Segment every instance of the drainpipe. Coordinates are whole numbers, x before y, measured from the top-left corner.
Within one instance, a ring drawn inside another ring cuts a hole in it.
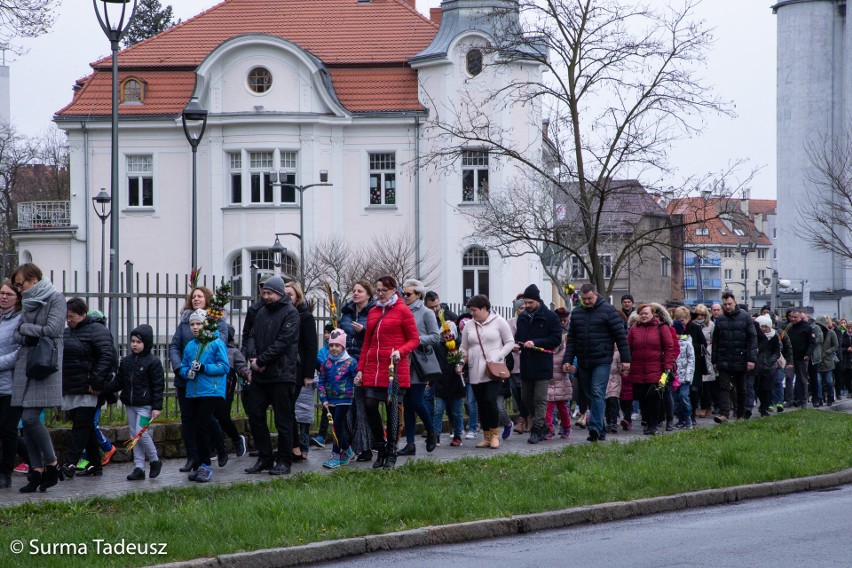
[[[83,135],[84,157],[83,163],[84,169],[84,201],[83,205],[85,212],[85,245],[86,249],[85,258],[85,283],[87,295],[90,291],[90,273],[91,269],[90,262],[91,251],[90,234],[89,183],[89,134],[86,123],[84,120],[81,124]]]
[[[420,156],[420,122],[419,117],[415,117],[415,121],[414,125],[415,129],[414,133],[415,137],[414,145],[415,159],[414,186],[414,193],[415,197],[414,210],[415,220],[414,235],[416,247],[415,250],[415,278],[421,281],[421,249],[420,226],[420,166],[419,162]]]

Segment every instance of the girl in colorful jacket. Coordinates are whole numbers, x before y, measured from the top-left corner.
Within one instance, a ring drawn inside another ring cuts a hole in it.
[[[347,464],[355,456],[350,447],[347,423],[348,413],[353,401],[354,389],[354,379],[357,372],[357,361],[348,354],[345,349],[347,336],[343,330],[337,328],[331,332],[328,344],[328,354],[318,373],[318,393],[324,409],[332,414],[334,442],[331,457],[322,466],[329,469],[334,469]]]

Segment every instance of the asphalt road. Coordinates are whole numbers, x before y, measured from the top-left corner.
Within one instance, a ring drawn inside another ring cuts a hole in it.
[[[799,568],[852,567],[852,485],[825,491],[802,493],[780,497],[614,522],[455,545],[417,548],[400,552],[377,553],[345,560],[346,567],[400,567],[407,568],[457,566],[468,568],[539,568],[546,567],[645,568],[747,566],[751,568],[795,567]],[[314,566],[340,566],[339,562]]]

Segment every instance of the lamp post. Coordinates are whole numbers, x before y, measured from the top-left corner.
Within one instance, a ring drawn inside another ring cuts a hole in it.
[[[100,26],[111,43],[112,61],[111,140],[111,177],[110,190],[112,209],[116,214],[111,216],[110,231],[110,289],[111,293],[109,305],[109,328],[115,342],[119,343],[119,299],[118,295],[120,288],[119,246],[118,151],[118,53],[120,41],[132,23],[137,7],[137,0],[96,0],[92,0]],[[128,17],[127,10],[131,1],[132,7]]]
[[[327,182],[328,176],[328,171],[320,170],[320,183],[309,184],[304,186],[300,185],[285,183],[281,183],[275,184],[284,187],[290,187],[296,190],[299,194],[299,232],[298,237],[300,241],[299,275],[302,287],[305,288],[304,253],[304,239],[302,239],[304,223],[304,209],[303,196],[305,191],[314,187],[323,187],[334,185]]]
[[[189,103],[182,113],[182,124],[185,135],[192,148],[192,185],[191,258],[192,269],[198,268],[197,257],[197,149],[206,128],[208,112],[200,104],[197,97],[192,97]]]
[[[743,302],[748,305],[748,267],[747,262],[749,253],[756,249],[756,243],[752,242],[746,243],[737,243],[737,250],[742,254],[743,262]]]
[[[287,250],[281,243],[278,236],[293,236],[300,240],[300,244],[302,239],[300,234],[289,232],[284,232],[282,233],[275,233],[275,241],[269,250],[272,255],[273,265],[278,266],[280,270],[283,266],[283,260]]]
[[[105,226],[107,221],[111,214],[111,208],[107,209],[111,202],[111,196],[102,188],[98,194],[92,197],[92,203],[95,213],[102,223],[101,246],[101,269],[99,281],[99,309],[102,313],[104,309],[105,278],[106,260]]]

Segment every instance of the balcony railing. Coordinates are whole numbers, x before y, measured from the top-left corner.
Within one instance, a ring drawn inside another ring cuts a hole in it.
[[[721,279],[708,279],[706,280],[702,280],[702,289],[721,289]],[[684,279],[684,287],[688,289],[692,289],[696,288],[696,279]]]
[[[17,203],[18,229],[40,229],[63,228],[70,227],[70,201],[37,201]]]
[[[701,266],[721,266],[721,258],[714,258],[702,257],[700,262]],[[689,267],[694,266],[694,256],[689,258],[685,259],[685,267]]]

